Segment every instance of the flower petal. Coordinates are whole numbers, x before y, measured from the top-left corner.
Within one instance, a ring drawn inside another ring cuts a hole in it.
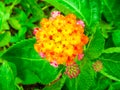
[[[77,24],[82,26],[84,29],[85,25],[84,22],[81,20],[77,21]]]
[[[36,33],[39,29],[37,26],[35,29],[34,27],[33,34],[34,36]]]
[[[78,54],[78,60],[79,60],[83,59],[84,55],[85,54]]]
[[[45,54],[41,52],[39,53],[42,58],[45,58]]]
[[[54,11],[52,12],[51,13],[51,17],[54,18],[56,18],[59,14],[60,16],[60,12],[58,11]]]
[[[54,67],[58,67],[58,65],[56,61],[52,61],[51,63],[50,61],[50,65],[52,65]]]

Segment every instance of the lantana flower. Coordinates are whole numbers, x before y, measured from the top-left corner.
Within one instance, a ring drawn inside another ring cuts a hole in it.
[[[77,56],[80,61],[82,59],[84,55],[83,50],[83,46],[88,43],[88,38],[84,33],[84,29],[85,25],[83,21],[81,20],[77,20],[75,15],[73,14],[68,14],[67,16],[63,16],[59,11],[55,11],[51,13],[51,17],[49,19],[43,18],[40,23],[41,28],[33,29],[35,30],[34,32],[36,39],[36,43],[34,45],[35,50],[39,53],[42,58],[46,58],[46,60],[48,60],[52,66],[56,67],[60,64],[66,65],[67,66],[66,73],[69,75],[67,76],[73,77],[77,76],[79,72],[78,70],[79,66],[75,64],[74,58]],[[71,70],[67,70],[72,67],[75,67],[73,71],[77,71],[73,73],[75,75],[70,75],[72,74]]]

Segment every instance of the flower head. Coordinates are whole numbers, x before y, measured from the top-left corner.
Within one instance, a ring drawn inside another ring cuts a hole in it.
[[[83,21],[79,21],[77,20],[75,15],[74,14],[70,14],[66,16],[61,15],[60,12],[56,11],[55,11],[51,13],[51,17],[49,19],[43,18],[41,22],[40,23],[41,28],[36,30],[38,31],[35,34],[37,41],[34,46],[36,51],[41,54],[40,55],[41,57],[45,57],[50,63],[51,65],[56,67],[60,64],[69,65],[71,65],[71,63],[74,63],[74,59],[77,55],[79,59],[82,59],[84,54],[83,53],[83,46],[88,43],[88,38],[84,33],[84,25]],[[75,65],[73,64],[72,64],[73,66]]]

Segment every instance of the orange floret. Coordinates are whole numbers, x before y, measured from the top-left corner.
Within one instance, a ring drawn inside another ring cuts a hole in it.
[[[84,33],[84,27],[80,24],[78,23],[77,25],[77,20],[75,15],[74,14],[70,14],[66,16],[59,14],[59,15],[53,18],[45,19],[47,18],[42,19],[41,23],[40,24],[41,27],[35,34],[37,42],[34,44],[35,50],[39,53],[44,53],[45,55],[46,60],[48,60],[50,62],[54,61],[55,62],[58,64],[66,64],[66,65],[72,62],[74,62],[74,58],[79,54],[82,54],[83,52],[83,46],[88,43],[88,38]]]

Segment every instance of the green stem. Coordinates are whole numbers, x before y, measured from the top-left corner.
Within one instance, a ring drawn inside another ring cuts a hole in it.
[[[15,5],[17,1],[18,0],[15,0],[10,7],[8,12],[11,12]]]
[[[47,5],[43,7],[42,10],[48,9],[47,8],[51,5]]]
[[[101,69],[100,73],[109,78],[116,81],[120,81],[120,79],[117,78],[111,75],[110,75],[102,70]]]

